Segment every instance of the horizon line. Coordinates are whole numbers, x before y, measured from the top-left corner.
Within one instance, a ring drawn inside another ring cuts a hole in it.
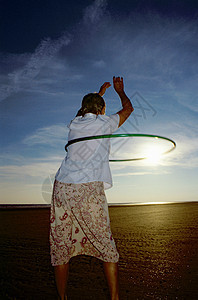
[[[107,203],[109,207],[122,206],[135,206],[154,205],[158,205],[173,204],[198,203],[198,200],[193,200],[189,201],[176,201],[158,202],[135,202],[117,203]],[[25,208],[50,208],[51,206],[51,204],[0,204],[0,209],[4,209]]]

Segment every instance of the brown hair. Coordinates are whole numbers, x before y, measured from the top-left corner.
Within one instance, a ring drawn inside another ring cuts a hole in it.
[[[97,115],[101,113],[102,110],[105,105],[105,102],[103,98],[97,93],[91,93],[86,95],[85,95],[82,101],[82,105],[80,110],[78,111],[77,116],[83,116],[87,113],[92,113]]]

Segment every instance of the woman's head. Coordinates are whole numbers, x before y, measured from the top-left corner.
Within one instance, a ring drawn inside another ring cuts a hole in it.
[[[86,95],[85,95],[82,101],[82,105],[81,108],[78,113],[77,116],[83,116],[87,113],[92,113],[97,115],[100,114],[104,114],[105,110],[105,102],[103,98],[97,93],[91,93]]]

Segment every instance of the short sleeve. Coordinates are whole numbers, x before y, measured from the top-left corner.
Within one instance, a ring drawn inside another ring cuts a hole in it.
[[[111,115],[107,118],[109,118],[108,122],[109,121],[111,131],[114,132],[118,129],[120,118],[118,114],[114,114],[112,115]]]

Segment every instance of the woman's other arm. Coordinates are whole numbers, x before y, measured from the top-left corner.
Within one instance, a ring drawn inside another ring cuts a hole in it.
[[[119,123],[119,127],[124,123],[133,111],[134,109],[132,105],[130,100],[125,93],[124,90],[123,78],[117,77],[113,77],[113,82],[114,88],[117,93],[119,96],[121,100],[122,105],[122,109],[118,112],[116,113],[119,114],[120,119]]]
[[[108,89],[111,85],[110,82],[105,82],[100,88],[99,93],[98,93],[101,97],[105,94],[107,87]]]

